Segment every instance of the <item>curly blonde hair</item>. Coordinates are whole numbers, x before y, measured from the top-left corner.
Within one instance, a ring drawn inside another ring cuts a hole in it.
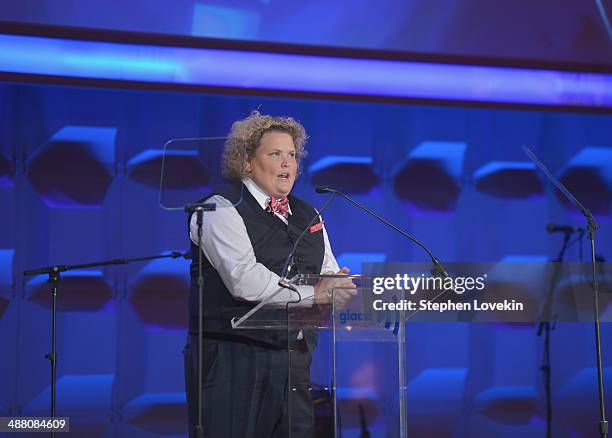
[[[248,117],[233,123],[228,138],[225,142],[222,159],[222,174],[227,178],[236,178],[240,179],[248,176],[246,169],[246,163],[253,157],[263,135],[270,131],[286,133],[292,137],[295,148],[299,174],[301,160],[308,152],[303,148],[308,138],[304,127],[297,121],[291,117],[275,117],[262,114],[254,110]]]

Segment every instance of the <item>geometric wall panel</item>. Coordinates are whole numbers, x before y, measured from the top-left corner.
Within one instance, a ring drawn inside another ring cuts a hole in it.
[[[585,266],[583,272],[568,273],[561,278],[558,283],[555,292],[555,305],[560,311],[576,316],[578,321],[592,321],[594,308],[594,297],[590,272],[586,272],[591,268]],[[597,269],[597,278],[599,289],[598,303],[602,321],[610,322],[610,319],[603,319],[603,316],[608,309],[612,310],[612,273],[608,272],[601,272],[606,267],[610,267],[609,263],[599,263]]]
[[[46,275],[21,287],[22,272],[29,264],[52,265],[49,258],[78,247],[112,254],[123,248],[158,251],[185,246],[184,217],[160,212],[139,221],[138,211],[152,203],[159,179],[159,155],[139,155],[147,147],[163,149],[155,140],[183,133],[221,133],[262,103],[264,112],[293,115],[307,122],[311,138],[322,138],[332,129],[336,132],[328,144],[310,148],[317,159],[306,162],[300,188],[312,193],[310,164],[325,156],[373,157],[369,164],[351,162],[358,169],[347,173],[358,187],[346,187],[344,178],[333,186],[348,193],[361,189],[364,204],[374,206],[401,227],[410,229],[450,260],[498,260],[509,254],[523,254],[518,262],[547,261],[555,254],[556,239],[532,224],[561,221],[557,202],[541,202],[539,191],[531,188],[532,175],[507,164],[524,160],[512,144],[537,143],[544,162],[552,162],[557,176],[566,157],[581,151],[579,145],[611,145],[611,114],[568,113],[369,103],[340,101],[198,94],[0,83],[0,95],[8,89],[17,104],[13,112],[0,98],[0,128],[0,148],[12,166],[8,173],[14,187],[0,189],[0,281],[0,307],[5,307],[0,323],[0,405],[14,413],[40,396],[40,414],[47,414],[49,401],[48,339],[51,299]],[[188,261],[182,267],[163,271],[164,263],[94,275],[61,273],[58,303],[63,316],[59,320],[58,414],[80,412],[71,418],[72,436],[150,438],[185,434],[185,414],[181,350],[184,346],[187,323]],[[537,338],[535,325],[512,324],[412,324],[407,328],[408,418],[409,436],[473,436],[520,437],[543,436],[545,403],[539,370],[542,338]],[[585,365],[593,365],[592,324],[558,324],[552,340],[554,436],[596,436],[597,399],[595,369],[586,379],[573,379]],[[339,366],[341,407],[346,413],[343,436],[359,436],[360,404],[372,436],[388,436],[398,399],[388,400],[386,390],[397,384],[397,376],[384,367],[398,358],[373,346],[353,344],[340,350],[344,366]],[[373,231],[365,221],[342,208],[326,210],[331,242],[340,263],[358,272],[363,261],[412,259],[400,241]],[[506,283],[510,298],[527,300],[532,290],[516,290],[532,280],[520,281],[512,270],[499,266],[487,279]],[[533,385],[538,394],[539,412],[528,425],[518,422],[530,413],[529,394],[490,394],[486,389]],[[603,361],[607,368],[606,390],[610,394],[611,324],[602,324]],[[181,188],[183,171],[191,165],[174,153],[179,170],[166,180],[171,193],[192,191]],[[612,259],[609,226],[604,217],[596,251]],[[219,165],[198,152],[200,178],[207,169],[214,180]],[[314,368],[313,381],[329,387],[329,368],[319,362]],[[46,207],[45,203],[77,207],[104,206],[104,210],[55,212]],[[366,362],[370,374],[353,372],[371,350],[376,352],[376,363]],[[111,142],[103,134],[95,147],[95,129],[116,131],[108,126],[122,129]],[[83,136],[71,129],[52,137],[47,128],[67,126],[81,124]],[[458,148],[443,142],[419,144],[424,139],[461,140]],[[592,303],[592,290],[573,282],[588,303]],[[95,383],[98,375],[112,376],[112,394],[107,384]],[[383,132],[384,147],[379,149],[371,128]],[[358,375],[369,391],[351,391]],[[578,258],[578,244],[567,249],[567,260]],[[105,177],[99,185],[88,182],[99,170]],[[350,127],[371,122],[366,135]],[[600,305],[607,303],[602,269]],[[360,177],[374,173],[382,180],[376,184]],[[504,160],[500,169],[480,168],[498,160]],[[332,359],[321,341],[318,356]],[[55,141],[60,159],[46,148]],[[547,284],[537,284],[538,294],[547,293]],[[554,297],[564,301],[564,283]],[[63,140],[66,149],[76,149],[76,156],[61,150]],[[573,381],[570,393],[558,387]],[[22,294],[46,307],[19,299]],[[508,400],[511,418],[502,417]],[[330,331],[321,331],[319,339],[331,338]],[[553,187],[541,178],[547,194]],[[93,224],[87,216],[102,213]],[[461,191],[468,181],[475,190]],[[508,125],[517,127],[507,139]],[[428,214],[432,210],[452,214]],[[92,241],[78,240],[86,234]],[[329,420],[331,409],[322,414]],[[609,303],[605,315],[612,316]]]
[[[337,389],[338,405],[338,409],[341,413],[342,417],[342,427],[354,428],[359,427],[362,416],[365,416],[369,422],[375,421],[380,413],[381,400],[375,389],[371,388],[357,388],[343,387]]]
[[[530,308],[537,309],[541,309],[541,301],[537,300],[536,295],[542,296],[542,290],[548,290],[549,284],[545,280],[545,263],[550,262],[550,257],[543,255],[515,255],[503,256],[497,264],[488,272],[487,284],[500,298],[505,297],[509,300],[514,299],[523,303]],[[530,328],[534,325],[530,321],[523,322],[515,322],[507,323],[503,322],[495,325],[507,329],[513,329]],[[523,264],[520,280],[516,278],[517,269],[512,267],[511,263],[519,263]],[[532,313],[528,315],[538,321],[539,314]]]
[[[543,258],[539,256],[507,256],[497,263],[493,265],[487,273],[486,285],[489,292],[495,295],[495,300],[515,300],[524,304],[525,310],[516,315],[513,325],[519,322],[524,322],[528,324],[538,320],[543,296],[542,291],[548,290],[546,280],[550,269],[546,270],[550,265],[543,262]],[[477,311],[475,321],[481,315]]]
[[[140,396],[130,401],[124,408],[125,416],[127,422],[139,428],[158,435],[179,435],[187,432],[187,414],[186,397],[184,392],[176,392],[172,393],[148,393]]]
[[[612,206],[612,149],[600,147],[586,147],[571,158],[563,170],[560,177],[561,182],[566,185],[572,194],[588,209],[597,214],[609,214]],[[557,196],[564,206],[574,210],[564,196],[558,192]]]
[[[461,411],[461,406],[467,374],[467,368],[460,367],[458,368],[428,368],[424,370],[408,383],[407,393],[408,399],[408,419],[410,436],[452,436]]]
[[[181,259],[158,259],[150,262],[142,269],[131,283],[130,301],[137,315],[147,325],[168,328],[187,328],[187,300],[189,288],[188,267],[188,262]]]
[[[599,436],[598,426],[599,416],[598,382],[597,369],[593,367],[584,367],[580,369],[563,384],[554,395],[556,415],[561,421],[574,429],[585,437]],[[612,401],[612,394],[609,389],[612,385],[612,367],[603,367],[603,376],[606,410]]]
[[[7,158],[0,154],[0,187],[7,186],[12,186],[11,176],[14,170],[12,164]]]
[[[233,5],[229,7],[225,7],[218,5],[210,5],[199,3],[195,3],[193,7],[193,15],[191,31],[191,36],[212,37],[226,35],[225,38],[240,39],[256,39],[260,29],[262,17],[260,12],[244,8],[240,8]]]
[[[357,274],[361,273],[361,264],[365,262],[375,263],[380,262],[384,262],[387,257],[385,253],[348,252],[337,255],[337,262],[340,267],[345,266],[349,268],[351,274]]]
[[[15,251],[14,249],[0,249],[0,286],[4,287],[13,285],[13,262]]]
[[[527,386],[506,386],[502,387],[493,387],[479,393],[475,398],[475,408],[482,416],[499,423],[513,425],[529,423],[532,418],[538,414],[538,393],[533,387]]]
[[[210,172],[202,163],[198,157],[198,152],[194,150],[147,149],[130,159],[127,165],[129,178],[133,180],[152,187],[159,188],[162,165],[162,160],[164,165],[163,186],[169,189],[201,189],[207,186],[210,178]]]
[[[10,303],[11,302],[7,299],[1,296],[0,297],[0,318],[1,318],[8,307]]]
[[[57,407],[59,416],[70,415],[90,415],[94,413],[98,415],[110,415],[112,388],[114,378],[114,374],[88,374],[86,375],[65,375],[58,377],[57,384]],[[50,387],[48,386],[26,405],[27,412],[45,412],[49,409],[50,403]],[[87,397],[82,396],[87,393]]]
[[[466,144],[462,142],[451,142],[425,141],[410,152],[408,156],[393,172],[393,187],[398,197],[409,202],[422,210],[449,211],[453,209],[461,189],[461,181]]]
[[[344,156],[333,155],[322,158],[308,167],[308,172],[310,176],[311,184],[315,186],[328,186],[343,192],[347,192],[355,194],[363,194],[368,192],[380,183],[380,179],[373,169],[373,161],[372,157],[362,156]]]
[[[543,185],[535,166],[534,163],[501,161],[491,161],[477,170],[473,176],[476,187],[479,191],[501,198],[526,198],[543,193]]]
[[[58,286],[57,299],[57,306],[58,310],[67,311],[97,311],[103,308],[106,304],[113,296],[113,290],[104,278],[101,270],[74,270],[61,273]],[[51,288],[48,282],[48,275],[36,275],[27,282],[26,287],[28,300],[49,308],[52,306]]]
[[[44,145],[37,149],[29,160],[28,177],[35,190],[42,196],[45,203],[50,207],[96,207],[102,204],[107,190],[112,182],[114,173],[116,129],[88,126],[66,126],[60,130]]]
[[[500,259],[500,264],[511,263],[545,263],[550,261],[550,257],[545,255],[508,255]]]

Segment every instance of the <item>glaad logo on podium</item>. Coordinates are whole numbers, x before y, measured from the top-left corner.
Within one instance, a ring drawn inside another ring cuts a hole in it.
[[[372,317],[371,313],[353,312],[350,311],[350,308],[348,308],[339,314],[340,323],[345,324],[352,321],[371,321]]]

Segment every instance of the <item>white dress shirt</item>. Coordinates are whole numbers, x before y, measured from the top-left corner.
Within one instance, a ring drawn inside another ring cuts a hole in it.
[[[259,302],[273,295],[270,303],[293,301],[299,298],[295,292],[278,286],[279,276],[257,261],[243,219],[229,200],[216,194],[207,201],[218,205],[215,212],[205,212],[203,216],[202,235],[203,254],[219,274],[224,284],[235,299],[252,302]],[[339,268],[331,249],[328,236],[324,227],[323,234],[325,249],[321,273],[337,272]],[[242,182],[265,211],[270,197],[250,179],[246,178]],[[307,302],[314,297],[314,286],[303,285],[297,287],[301,298]],[[190,223],[190,240],[198,246],[197,218],[194,213]],[[286,218],[276,212],[279,218],[288,223]]]

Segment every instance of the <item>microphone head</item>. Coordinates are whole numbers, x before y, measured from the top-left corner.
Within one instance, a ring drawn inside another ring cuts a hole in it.
[[[328,187],[322,186],[317,186],[315,189],[316,192],[321,194],[324,193],[337,193],[337,190]]]
[[[554,232],[556,229],[556,225],[553,223],[548,223],[546,227],[546,230],[550,233]]]

